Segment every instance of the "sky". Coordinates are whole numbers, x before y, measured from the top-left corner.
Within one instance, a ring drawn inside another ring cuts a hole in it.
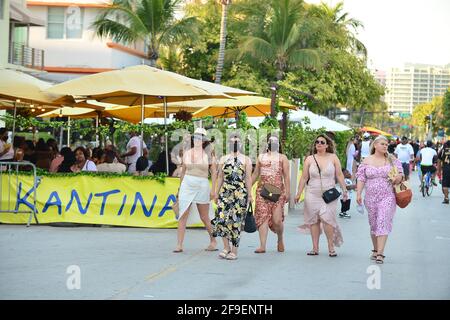
[[[385,71],[391,67],[401,67],[406,63],[419,63],[435,65],[445,65],[450,64],[450,0],[344,0],[344,11],[349,13],[349,16],[363,22],[365,29],[360,29],[357,37],[367,46],[369,58],[369,67]],[[340,1],[335,0],[323,0],[327,4],[335,6]],[[320,3],[321,0],[304,0],[309,3]]]

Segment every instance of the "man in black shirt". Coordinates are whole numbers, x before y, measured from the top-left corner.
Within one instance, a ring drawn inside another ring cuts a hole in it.
[[[438,171],[442,176],[442,181],[441,181],[443,193],[444,193],[444,199],[443,203],[445,204],[449,204],[449,199],[450,177],[450,140],[448,140],[444,145],[438,155]]]

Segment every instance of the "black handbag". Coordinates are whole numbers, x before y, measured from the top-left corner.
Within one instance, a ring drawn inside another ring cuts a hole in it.
[[[330,203],[336,200],[340,197],[341,193],[335,188],[332,188],[328,190],[324,191],[323,190],[321,176],[321,170],[316,159],[314,155],[313,156],[313,157],[315,161],[318,168],[320,178],[322,193],[323,191],[322,197],[325,203]]]
[[[262,188],[260,194],[263,198],[276,203],[279,199],[281,195],[281,189],[273,185],[266,183],[262,186]]]
[[[244,231],[248,233],[252,233],[256,231],[257,230],[255,218],[254,218],[252,205],[250,202],[248,210],[247,211],[244,224]]]

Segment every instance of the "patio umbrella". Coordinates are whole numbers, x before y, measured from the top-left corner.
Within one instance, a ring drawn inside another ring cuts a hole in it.
[[[11,101],[13,105],[9,107],[14,110],[14,117],[13,124],[12,137],[14,139],[17,108],[27,106],[32,109],[42,110],[41,105],[45,110],[49,106],[59,107],[59,104],[54,102],[57,98],[61,98],[61,95],[46,93],[42,91],[50,88],[52,84],[41,80],[21,72],[4,69],[0,69],[0,98]],[[8,105],[3,105],[3,108],[8,108]],[[61,100],[66,102],[69,100],[61,99]]]
[[[76,96],[82,96],[88,99],[92,99],[102,102],[118,104],[126,106],[130,106],[141,105],[141,156],[143,151],[143,133],[144,105],[164,102],[164,118],[167,118],[167,102],[180,101],[196,98],[208,98],[217,97],[224,98],[229,97],[225,94],[217,91],[212,92],[195,85],[193,79],[178,75],[145,65],[139,65],[117,70],[99,73],[78,78],[51,87],[46,92],[56,94]],[[165,140],[166,152],[166,169],[168,174],[168,150],[167,131]],[[165,122],[165,127],[167,130],[167,125]]]
[[[390,137],[393,135],[389,133],[378,129],[374,127],[371,127],[367,126],[362,128],[361,127],[360,131],[365,132],[366,132],[377,135],[383,135],[385,136]]]
[[[254,117],[265,116],[270,114],[271,99],[258,96],[239,96],[234,99],[216,99],[200,100],[178,103],[172,103],[171,106],[176,104],[180,106],[200,107],[201,109],[193,113],[193,117],[200,118],[205,116],[209,116],[225,118],[231,118],[236,116],[236,114],[244,110],[249,117]],[[294,110],[298,108],[297,107],[281,101],[279,104],[282,108]]]

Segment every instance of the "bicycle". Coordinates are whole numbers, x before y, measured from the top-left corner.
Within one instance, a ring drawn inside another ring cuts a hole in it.
[[[426,195],[431,196],[433,189],[432,177],[432,173],[431,172],[427,172],[425,175],[420,187],[420,190],[424,198]]]

